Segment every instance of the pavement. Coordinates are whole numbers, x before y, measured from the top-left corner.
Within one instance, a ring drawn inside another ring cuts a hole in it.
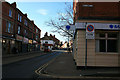
[[[2,63],[3,65],[15,62],[27,59],[31,58],[42,55],[47,54],[45,52],[41,51],[31,51],[33,52],[20,53],[14,54],[10,54],[2,55]]]
[[[82,69],[76,69],[76,67],[75,63],[73,59],[73,57],[71,53],[67,54],[69,53],[65,52],[63,53],[62,53],[53,60],[46,64],[42,67],[39,68],[39,69],[35,71],[38,75],[41,75],[49,78],[53,77],[51,78],[88,78],[88,77],[92,78],[90,77],[99,78],[97,77],[102,78],[109,78],[107,79],[117,78],[117,80],[120,80],[119,74],[120,75],[119,71],[118,69],[120,68],[89,68],[85,69],[81,68]]]
[[[37,73],[37,75],[41,75],[47,78],[88,78],[88,77],[92,78],[90,77],[94,78],[92,77],[99,78],[97,77],[101,78],[105,78],[109,79],[110,78],[112,80],[111,78],[117,78],[117,80],[120,80],[120,76],[119,78],[120,72],[119,73],[120,69],[120,68],[92,68],[82,69],[84,68],[77,69],[74,61],[73,58],[72,54],[64,51],[61,51],[61,54],[56,57],[36,70],[35,73]],[[7,64],[23,60],[31,58],[38,56],[48,54],[41,51],[35,51],[37,52],[32,52],[17,54],[3,55],[3,65],[6,64]]]

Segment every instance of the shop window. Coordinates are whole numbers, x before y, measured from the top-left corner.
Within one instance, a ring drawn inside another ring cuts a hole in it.
[[[12,17],[12,9],[9,9],[9,17]]]
[[[11,22],[7,21],[6,24],[6,32],[11,33],[13,33],[13,24]]]
[[[104,40],[99,40],[100,42],[99,47],[100,45],[100,52],[106,52],[106,41]]]
[[[101,32],[100,37],[105,37],[105,35],[106,34],[102,33]]]
[[[117,52],[117,40],[107,40],[107,51],[110,52]]]
[[[117,38],[117,33],[108,33],[108,38]]]
[[[118,34],[116,33],[97,33],[96,36],[96,52],[118,52],[118,44],[117,46],[118,42]],[[99,36],[98,37],[98,35],[99,35]]]

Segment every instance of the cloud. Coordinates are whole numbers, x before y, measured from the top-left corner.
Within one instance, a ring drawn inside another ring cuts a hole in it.
[[[36,11],[42,15],[47,15],[48,11],[49,10],[41,9],[40,10]]]

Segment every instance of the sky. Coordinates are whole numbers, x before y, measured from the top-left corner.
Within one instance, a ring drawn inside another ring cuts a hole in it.
[[[52,32],[53,28],[49,26],[48,26],[44,23],[50,20],[50,19],[54,19],[57,18],[58,14],[58,12],[64,12],[65,6],[66,8],[65,2],[16,2],[17,4],[17,8],[21,11],[22,11],[23,14],[27,13],[28,17],[30,20],[34,20],[34,22],[39,29],[40,27],[41,31],[41,37],[43,37],[46,31],[47,33],[48,31],[48,35],[49,35],[51,34],[57,36],[55,37],[59,39],[59,40],[64,42],[68,40],[67,39],[61,36],[57,33],[54,33]],[[11,3],[12,3],[12,1],[8,1]],[[71,2],[70,2],[71,4],[73,3]]]

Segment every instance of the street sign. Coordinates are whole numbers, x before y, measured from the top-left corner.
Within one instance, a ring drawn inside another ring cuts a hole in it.
[[[88,25],[86,29],[87,31],[85,32],[94,32],[94,26],[92,25]]]
[[[92,25],[88,25],[86,28],[86,39],[95,39],[94,30],[94,26]]]
[[[67,24],[66,29],[69,30],[70,28],[69,24],[68,26]]]

